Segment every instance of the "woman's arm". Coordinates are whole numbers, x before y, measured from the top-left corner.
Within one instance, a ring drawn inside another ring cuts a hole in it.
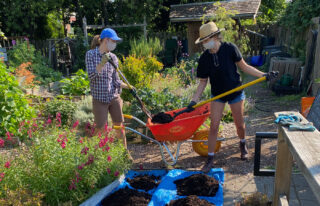
[[[263,77],[264,74],[265,76],[265,73],[260,71],[257,69],[249,65],[245,62],[243,58],[240,61],[236,62],[236,65],[244,72],[249,74],[253,76],[259,77]]]
[[[195,94],[193,96],[192,101],[197,102],[199,101],[200,97],[202,94],[207,85],[208,79],[209,78],[200,78],[199,77],[200,81]]]

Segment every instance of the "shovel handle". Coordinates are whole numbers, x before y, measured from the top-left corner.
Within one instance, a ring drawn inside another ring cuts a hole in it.
[[[219,99],[228,95],[232,93],[236,92],[253,85],[266,80],[266,77],[265,76],[260,78],[245,84],[235,88],[226,92],[209,99],[198,103],[199,104],[194,105],[193,108],[196,108],[201,106],[209,102]]]

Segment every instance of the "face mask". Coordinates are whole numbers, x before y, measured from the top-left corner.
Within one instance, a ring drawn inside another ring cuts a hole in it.
[[[209,42],[203,44],[204,48],[207,49],[213,49],[215,47],[215,43],[214,40],[210,40]]]
[[[113,51],[116,47],[117,44],[111,41],[108,41],[107,46],[107,50],[109,51]]]

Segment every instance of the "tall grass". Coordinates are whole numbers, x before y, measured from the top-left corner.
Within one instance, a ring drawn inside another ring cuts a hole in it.
[[[159,39],[157,38],[150,38],[146,40],[145,38],[141,38],[137,40],[135,39],[131,41],[130,42],[130,47],[131,49],[129,54],[138,57],[143,57],[156,56],[159,52],[163,50]]]

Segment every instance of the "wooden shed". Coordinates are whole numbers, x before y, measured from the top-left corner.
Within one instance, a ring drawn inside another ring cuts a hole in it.
[[[188,49],[188,53],[191,55],[197,52],[201,52],[201,49],[200,45],[195,45],[195,41],[199,36],[199,28],[202,22],[200,18],[204,16],[204,15],[208,18],[213,17],[217,7],[213,5],[216,1],[210,1],[212,2],[193,3],[187,4],[171,5],[170,16],[170,21],[175,22],[186,23],[188,28],[187,29]],[[227,1],[220,1],[222,7],[226,8],[226,10],[233,10],[238,11],[234,18],[238,20],[241,19],[256,18],[261,2],[261,0],[229,0]]]

